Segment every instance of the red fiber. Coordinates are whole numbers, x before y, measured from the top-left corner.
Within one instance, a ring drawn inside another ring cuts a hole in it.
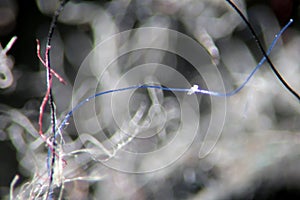
[[[48,103],[50,93],[52,86],[52,74],[55,75],[55,76],[61,83],[66,84],[66,83],[63,78],[52,69],[50,67],[50,72],[48,81],[47,86],[47,90],[40,107],[39,117],[38,121],[39,127],[39,134],[41,137],[47,144],[51,150],[52,152],[53,150],[53,144],[48,140],[44,134],[42,129],[43,125],[42,122],[45,108],[47,101]],[[41,56],[40,51],[40,43],[38,39],[37,40],[37,55],[42,64],[47,68],[45,69],[49,69],[49,65],[48,61],[49,51],[51,47],[52,46],[47,46],[45,54],[45,62]],[[61,160],[64,162],[64,166],[66,165],[66,161],[63,159]],[[60,156],[56,153],[54,154],[58,157]]]

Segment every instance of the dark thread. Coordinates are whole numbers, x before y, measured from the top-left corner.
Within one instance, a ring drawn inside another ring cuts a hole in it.
[[[288,84],[275,67],[268,56],[261,43],[254,29],[250,23],[246,18],[245,16],[237,6],[230,0],[226,0],[239,15],[245,23],[251,32],[259,48],[263,55],[266,59],[273,72],[274,72],[276,76],[280,81],[289,91],[291,93],[300,101],[300,95]]]
[[[49,102],[51,117],[51,121],[53,137],[51,138],[52,142],[52,150],[50,147],[48,150],[48,161],[51,153],[52,155],[51,162],[50,166],[48,163],[48,167],[50,167],[49,180],[49,187],[47,192],[46,199],[50,198],[51,199],[52,199],[51,195],[49,196],[52,192],[52,188],[54,172],[54,167],[56,159],[56,133],[55,135],[56,129],[56,114],[55,103],[54,98],[52,93],[52,89],[51,85],[48,85],[49,89]],[[50,28],[48,34],[46,48],[49,48],[48,54],[46,62],[48,66],[47,69],[47,85],[51,82],[52,77],[50,60],[51,42],[56,25],[60,14],[68,0],[63,0],[60,4],[59,8],[56,10],[51,22]]]

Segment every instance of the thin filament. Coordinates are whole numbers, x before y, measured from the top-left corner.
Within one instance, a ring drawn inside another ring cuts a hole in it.
[[[272,70],[280,81],[289,91],[291,93],[300,101],[300,95],[288,84],[275,67],[268,56],[268,55],[264,49],[254,29],[250,23],[246,18],[245,16],[241,11],[235,4],[235,3],[230,0],[226,0],[236,11],[240,16],[247,26],[251,32],[260,50],[267,61]]]
[[[72,110],[68,112],[58,129],[58,132],[62,131],[62,130],[66,125],[73,114],[76,111],[85,104],[91,100],[97,97],[111,93],[119,92],[138,89],[141,88],[147,89],[148,88],[155,89],[159,89],[164,91],[181,92],[191,93],[191,88],[171,88],[153,85],[149,85],[143,84],[145,85],[139,85],[133,86],[117,89],[109,90],[97,93],[87,98],[76,105]],[[198,93],[206,95],[221,97],[229,97],[234,95],[241,91],[262,65],[266,60],[267,58],[265,55],[251,72],[246,79],[239,87],[232,91],[227,93],[222,93],[208,90],[198,89],[193,91],[193,93]],[[292,18],[280,31],[275,37],[267,52],[266,51],[266,55],[269,55],[280,37],[286,29],[290,26],[293,21]]]

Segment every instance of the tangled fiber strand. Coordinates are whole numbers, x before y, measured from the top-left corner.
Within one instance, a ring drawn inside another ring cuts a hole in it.
[[[47,74],[46,79],[47,77],[47,90],[44,98],[40,108],[39,125],[40,127],[39,132],[43,139],[48,140],[43,136],[42,129],[42,120],[44,112],[46,102],[48,102],[50,107],[51,121],[52,131],[53,135],[47,143],[49,147],[48,153],[49,187],[47,192],[46,199],[51,198],[53,188],[52,183],[53,185],[54,173],[54,167],[56,160],[57,153],[56,150],[57,143],[56,142],[56,136],[55,132],[57,121],[55,104],[54,99],[52,92],[52,74],[56,75],[60,81],[64,83],[63,79],[59,76],[51,69],[50,56],[51,42],[58,18],[68,0],[65,0],[60,3],[59,7],[56,11],[53,17],[48,34],[46,46],[45,57],[45,62],[41,57],[39,51],[39,42],[37,46],[38,52],[38,56],[42,63],[46,68]]]
[[[50,58],[51,40],[56,23],[59,15],[67,1],[62,1],[60,7],[56,12],[53,18],[48,36],[47,46],[46,44],[45,62],[39,54],[39,41],[38,44],[38,56],[43,64],[46,68],[47,72],[47,91],[40,109],[40,113],[39,122],[40,130],[39,132],[43,140],[47,142],[48,148],[48,173],[49,181],[47,185],[43,188],[47,195],[46,199],[51,199],[52,197],[54,186],[53,180],[56,172],[55,166],[60,161],[57,159],[61,159],[60,151],[57,146],[56,137],[61,134],[62,130],[67,124],[73,114],[85,104],[91,100],[97,97],[111,93],[140,89],[157,89],[165,91],[179,92],[183,92],[189,95],[196,93],[205,95],[221,97],[227,97],[232,96],[240,92],[254,75],[261,67],[266,60],[267,60],[271,66],[272,64],[268,57],[279,38],[287,28],[292,23],[292,19],[276,36],[272,43],[267,52],[263,53],[263,57],[264,56],[258,64],[251,72],[246,79],[239,87],[232,91],[227,93],[220,93],[216,91],[205,90],[200,88],[197,84],[190,88],[170,88],[154,85],[139,85],[122,88],[100,92],[96,94],[92,95],[81,102],[71,109],[64,118],[61,124],[58,126],[56,119],[55,106],[54,98],[52,92],[52,75],[56,76],[60,82],[64,82],[62,78],[51,68],[50,62]],[[44,109],[47,102],[50,103],[52,136],[51,139],[47,139],[44,135],[42,131],[42,118],[44,113]],[[63,185],[64,183],[61,179],[60,197],[63,190]],[[279,78],[279,79],[285,86],[285,81]],[[12,187],[13,188],[15,181],[12,181]],[[291,92],[288,87],[286,88]],[[60,140],[63,140],[62,136]],[[274,66],[275,71],[277,71]]]

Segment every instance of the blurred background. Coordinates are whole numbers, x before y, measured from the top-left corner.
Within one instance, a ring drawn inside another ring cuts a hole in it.
[[[195,139],[184,155],[170,166],[152,173],[138,174],[120,172],[102,164],[105,159],[115,155],[121,148],[129,151],[140,152],[154,151],[161,148],[175,137],[181,126],[194,126],[193,114],[183,123],[181,101],[174,93],[148,89],[135,91],[126,105],[122,96],[115,98],[117,107],[108,109],[110,100],[103,97],[95,100],[96,117],[91,116],[87,108],[76,117],[76,128],[72,119],[63,132],[65,143],[62,147],[64,157],[69,164],[56,174],[57,184],[63,183],[65,187],[54,190],[54,198],[63,190],[62,199],[213,199],[217,200],[242,199],[300,199],[300,148],[299,143],[300,123],[300,106],[298,101],[284,88],[265,63],[262,68],[241,92],[232,97],[224,99],[198,95],[197,99],[200,118],[196,121],[199,125]],[[170,66],[184,76],[190,85],[180,86],[188,88],[194,84],[199,84],[203,88],[207,87],[204,75],[199,73],[197,69],[180,56],[158,50],[141,50],[122,57],[99,78],[97,62],[90,62],[88,70],[78,82],[77,73],[86,57],[100,42],[117,33],[139,27],[160,27],[178,31],[192,38],[204,47],[211,62],[219,71],[222,77],[226,91],[230,91],[240,85],[262,57],[261,53],[249,31],[235,11],[223,0],[113,0],[107,1],[85,0],[71,0],[66,5],[59,19],[53,38],[51,53],[52,66],[68,83],[64,86],[54,79],[53,94],[56,102],[58,119],[61,121],[72,106],[97,91],[108,90],[135,66],[148,63],[158,63]],[[10,188],[14,188],[13,199],[43,199],[47,186],[47,148],[37,133],[39,108],[46,90],[45,69],[37,58],[36,49],[36,39],[39,39],[44,48],[52,16],[59,5],[59,1],[51,0],[22,1],[18,0],[0,0],[0,86],[0,197],[8,200]],[[293,17],[294,22],[283,35],[271,54],[270,58],[283,76],[296,91],[300,92],[300,56],[300,29],[299,0],[274,0],[254,1],[234,0],[254,26],[265,48],[269,46],[280,29]],[[221,134],[214,149],[204,158],[200,158],[199,149],[209,128],[223,124]],[[137,170],[142,166],[164,161],[168,155],[162,155],[151,160],[147,159],[134,162],[128,158],[128,162],[122,163],[131,169]],[[120,134],[123,130],[134,132],[135,136],[155,132],[154,136],[142,141]],[[49,123],[50,119],[49,108],[46,108],[43,127],[46,135],[50,136]],[[115,41],[116,45],[108,49],[97,49],[99,54],[117,51],[123,41]],[[120,127],[114,121],[113,109],[117,109],[125,125]],[[222,102],[226,107],[226,111],[212,111],[214,102]],[[19,37],[9,51],[4,53],[5,46],[13,36]],[[160,80],[155,75],[150,75],[142,81],[160,84]],[[212,121],[212,114],[225,116],[225,121]],[[16,174],[21,176],[13,187],[9,186]],[[101,129],[92,125],[95,119],[100,121]],[[130,119],[123,116],[127,108],[130,113]],[[152,124],[146,128],[140,128],[148,123],[148,117]],[[108,146],[107,141],[113,141],[113,146]],[[221,86],[217,85],[212,90],[219,90]],[[112,156],[103,150],[113,151]],[[157,41],[164,44],[165,40],[161,39]],[[174,144],[174,150],[181,144]],[[89,149],[98,153],[85,151]],[[160,109],[154,109],[158,104]]]

